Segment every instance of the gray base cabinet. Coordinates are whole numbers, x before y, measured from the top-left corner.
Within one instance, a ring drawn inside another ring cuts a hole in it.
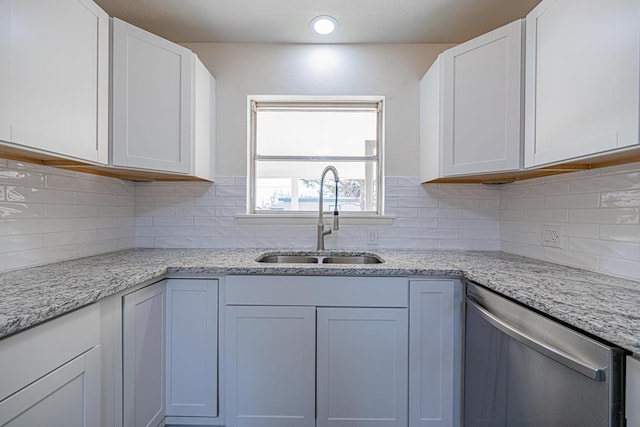
[[[256,276],[227,278],[226,337],[226,371],[227,427],[407,427],[408,338],[407,278]]]
[[[408,377],[407,358],[408,347],[407,324],[407,310],[398,308],[381,309],[377,308],[317,308],[317,427],[402,427],[407,425],[407,381]]]
[[[460,305],[461,296],[456,297],[456,290],[460,291],[461,286],[457,280],[410,280],[409,359],[409,427],[447,427],[460,425],[461,356]]]
[[[124,427],[136,427],[157,426],[165,417],[165,307],[166,281],[162,281],[124,296],[123,311],[123,395]]]
[[[187,417],[192,421],[196,416],[201,422],[209,421],[213,422],[219,416],[218,393],[218,279],[167,279],[166,346],[166,415],[169,422],[173,420],[180,422],[179,417]]]
[[[97,306],[93,305],[41,325],[27,331],[0,341],[0,425],[15,427],[47,426],[88,427],[100,425],[100,403],[101,383],[100,379],[99,312]]]

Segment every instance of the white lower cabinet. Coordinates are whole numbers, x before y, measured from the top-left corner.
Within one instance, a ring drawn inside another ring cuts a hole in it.
[[[64,365],[8,398],[0,402],[0,425],[10,427],[54,426],[65,427],[83,426],[88,427],[100,425],[100,351],[98,346]]]
[[[227,427],[315,427],[315,307],[275,306],[228,306],[226,310],[226,371]]]
[[[640,360],[629,356],[626,359],[626,421],[628,427],[640,427]]]
[[[100,425],[100,395],[101,391],[100,370],[100,320],[98,308],[95,304],[0,341],[0,426],[23,427],[42,426],[65,427],[91,427]]]
[[[201,422],[214,422],[219,418],[218,395],[218,279],[167,279],[166,322],[167,349],[166,370],[166,410],[167,422],[182,424],[196,419]]]
[[[123,427],[135,427],[156,426],[163,421],[165,413],[165,307],[166,281],[162,281],[124,296],[123,312]]]
[[[408,346],[407,325],[407,310],[398,308],[383,309],[375,308],[317,308],[317,427],[403,427],[407,425],[407,380],[408,376],[407,359]]]
[[[460,291],[461,287],[456,280],[429,280],[410,280],[409,361],[409,427],[447,427],[460,425],[461,368],[461,333],[460,329],[461,303],[461,296],[456,296],[456,290]]]
[[[366,308],[323,308],[291,306],[228,306],[227,311],[227,427],[314,427],[370,426],[401,427],[407,425],[407,310],[400,308],[388,309]]]

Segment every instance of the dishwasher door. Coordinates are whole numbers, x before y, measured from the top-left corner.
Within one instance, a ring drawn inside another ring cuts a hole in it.
[[[465,427],[618,427],[623,425],[622,389],[621,385],[623,350],[606,346],[483,288],[469,284],[467,290],[465,345]]]

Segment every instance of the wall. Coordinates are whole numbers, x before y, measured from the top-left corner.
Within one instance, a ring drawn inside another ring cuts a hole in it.
[[[500,233],[503,251],[600,272],[640,280],[640,163],[631,164],[530,180],[503,186],[500,191]],[[562,249],[542,247],[542,224],[562,225]]]
[[[440,52],[451,46],[444,44],[341,45],[249,44],[187,44],[199,57],[216,78],[217,118],[217,148],[216,173],[221,176],[245,176],[247,169],[247,95],[382,95],[386,97],[386,154],[386,176],[419,176],[418,135],[419,81]]]
[[[113,251],[134,246],[134,184],[130,182],[8,160],[0,159],[0,271],[10,270]]]
[[[235,215],[246,213],[246,177],[219,177],[213,185],[194,183],[137,183],[136,188],[136,243],[141,247],[284,248],[314,249],[316,228],[312,221],[307,225],[236,225]],[[341,225],[340,231],[326,238],[327,248],[356,248],[372,250],[378,248],[405,249],[454,249],[499,250],[499,188],[476,185],[456,186],[435,185],[421,186],[418,178],[400,177],[387,177],[385,193],[386,214],[395,216],[392,226]],[[372,227],[378,230],[378,245],[367,245],[367,233]]]

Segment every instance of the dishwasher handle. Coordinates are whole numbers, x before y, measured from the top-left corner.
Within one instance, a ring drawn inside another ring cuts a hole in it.
[[[504,333],[535,351],[597,382],[601,382],[605,381],[605,373],[604,369],[593,366],[570,355],[563,351],[543,342],[512,326],[488,311],[483,307],[478,304],[471,298],[467,298],[467,304],[477,310],[482,318]]]

